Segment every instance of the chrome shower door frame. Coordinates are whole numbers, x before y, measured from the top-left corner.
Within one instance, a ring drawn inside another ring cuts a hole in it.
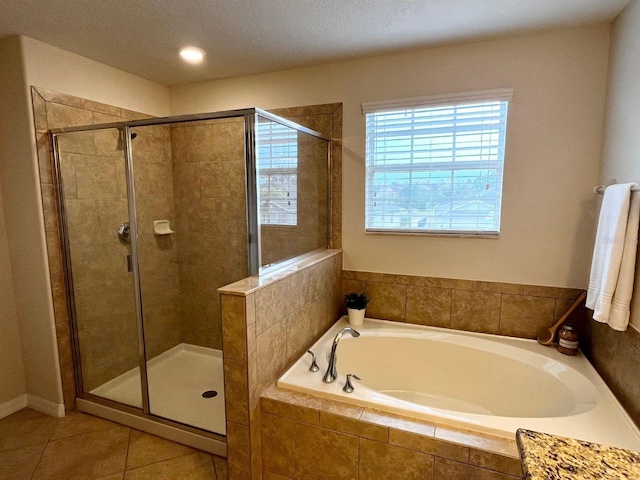
[[[142,306],[142,299],[140,273],[138,234],[137,214],[133,163],[131,145],[131,134],[129,126],[125,126],[120,130],[124,140],[125,163],[127,194],[129,217],[129,233],[131,241],[131,265],[133,275],[138,337],[138,352],[140,373],[142,394],[142,410],[146,415],[150,415],[148,380],[144,326],[144,320]]]

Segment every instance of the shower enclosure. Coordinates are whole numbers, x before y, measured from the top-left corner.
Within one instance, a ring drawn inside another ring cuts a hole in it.
[[[155,423],[154,434],[163,426],[183,432],[173,438],[218,453],[224,453],[225,411],[221,321],[218,288],[306,252],[328,247],[329,217],[329,140],[316,132],[255,108],[243,110],[59,129],[52,132],[66,270],[79,407],[123,421],[114,411]],[[195,434],[200,440],[188,440]]]

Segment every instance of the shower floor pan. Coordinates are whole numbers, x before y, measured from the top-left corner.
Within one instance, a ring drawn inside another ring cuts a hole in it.
[[[166,351],[147,362],[147,373],[151,414],[226,436],[223,366],[222,359],[222,351],[183,343]],[[95,395],[142,409],[142,398],[139,366],[100,386],[90,392]],[[203,393],[212,391],[218,392],[215,396],[207,398],[203,397]]]

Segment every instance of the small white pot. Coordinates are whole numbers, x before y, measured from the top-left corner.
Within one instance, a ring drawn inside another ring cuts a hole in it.
[[[348,320],[350,325],[357,326],[362,325],[365,315],[365,309],[357,309],[347,308],[348,316]]]

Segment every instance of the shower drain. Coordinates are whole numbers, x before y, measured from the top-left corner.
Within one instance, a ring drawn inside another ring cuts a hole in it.
[[[218,394],[218,392],[214,390],[207,390],[209,391],[205,391],[202,395],[203,398],[212,398],[217,396]]]

